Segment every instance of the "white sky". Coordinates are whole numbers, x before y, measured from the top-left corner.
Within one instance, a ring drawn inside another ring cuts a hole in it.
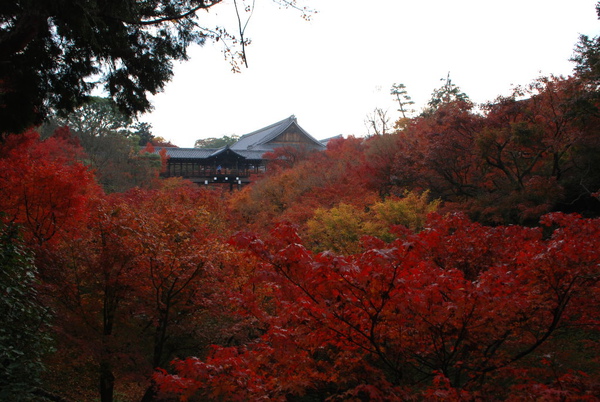
[[[293,9],[282,10],[270,0],[256,0],[256,7],[245,34],[253,41],[247,49],[249,68],[236,75],[224,59],[220,43],[190,48],[191,61],[176,64],[174,77],[163,92],[153,98],[154,111],[139,118],[152,124],[154,135],[162,137],[181,147],[193,147],[196,139],[248,133],[295,114],[301,127],[319,140],[340,134],[361,136],[366,134],[365,118],[376,108],[386,109],[393,121],[400,116],[389,92],[393,83],[403,83],[420,111],[449,72],[452,80],[476,103],[493,100],[499,95],[508,95],[513,85],[526,85],[540,75],[570,75],[574,65],[569,59],[580,34],[600,35],[600,25],[595,12],[596,0],[506,0],[502,1],[470,0],[303,0],[318,11],[308,23]],[[207,25],[227,25],[233,32],[237,23],[232,3],[217,5],[206,17]]]

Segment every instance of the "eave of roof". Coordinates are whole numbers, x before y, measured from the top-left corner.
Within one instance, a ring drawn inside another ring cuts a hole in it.
[[[250,159],[260,159],[264,151],[258,150],[234,150],[227,146],[220,148],[186,148],[166,147],[156,147],[154,153],[158,154],[162,148],[166,149],[166,154],[171,160],[186,159],[186,160],[193,159],[212,159],[229,152],[234,154],[241,158]]]
[[[159,153],[164,148],[167,156],[172,159],[179,159],[202,158],[207,158],[211,156],[217,149],[188,148],[168,147],[155,147],[155,153]]]
[[[218,149],[210,155],[211,158],[215,158],[218,156],[225,154],[234,154],[239,157],[244,158],[246,157],[240,154],[240,152],[232,149],[228,146],[226,146],[219,149]]]

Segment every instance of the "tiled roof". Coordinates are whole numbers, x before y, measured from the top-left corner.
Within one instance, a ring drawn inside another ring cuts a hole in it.
[[[212,148],[208,149],[196,148],[187,148],[165,147],[167,155],[170,159],[205,159],[216,156],[226,151],[228,147],[217,148],[219,149]],[[230,148],[231,151],[247,159],[261,159],[261,158],[265,151],[263,150],[234,150]],[[158,154],[162,148],[157,146],[154,153]]]
[[[293,115],[285,119],[271,125],[250,133],[243,136],[234,144],[228,147],[214,148],[190,148],[164,147],[169,158],[174,160],[177,159],[205,159],[216,156],[228,150],[230,150],[247,159],[260,160],[265,153],[273,150],[282,145],[275,143],[268,143],[287,130],[292,125],[307,138],[314,143],[316,147],[324,148],[325,144],[317,140],[305,131],[298,125],[296,117]],[[162,148],[157,146],[154,153],[159,153]]]
[[[297,123],[297,118],[293,115],[283,120],[275,123],[271,125],[242,136],[235,144],[231,145],[231,149],[236,151],[246,150],[261,149],[265,151],[270,151],[273,147],[267,145],[268,142],[274,139],[281,134],[292,125],[295,124],[297,127],[303,134],[317,145],[322,146],[322,144],[301,128]]]
[[[246,158],[247,159],[260,160],[265,152],[264,150],[234,150],[236,153]]]
[[[320,140],[320,141],[323,145],[327,145],[330,141],[337,139],[342,139],[344,135],[340,134],[338,135],[324,139]]]
[[[202,158],[206,158],[211,156],[217,149],[186,148],[170,147],[164,147],[165,150],[168,157],[174,159]],[[154,153],[159,153],[162,148],[157,146]]]

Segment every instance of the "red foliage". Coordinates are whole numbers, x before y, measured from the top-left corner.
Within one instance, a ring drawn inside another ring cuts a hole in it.
[[[368,178],[367,183],[368,187],[378,192],[381,197],[389,196],[396,183],[395,170],[396,156],[401,147],[400,142],[400,136],[396,134],[384,134],[386,135],[374,136],[366,140],[365,161],[359,169],[363,177]]]
[[[433,217],[426,229],[418,234],[409,234],[389,245],[373,238],[365,242],[365,252],[350,256],[338,256],[327,252],[315,255],[301,245],[301,240],[289,225],[280,225],[268,240],[241,234],[234,239],[235,243],[249,251],[259,264],[247,293],[262,296],[253,302],[263,310],[257,314],[264,326],[264,335],[244,347],[216,348],[206,361],[186,360],[175,363],[176,376],[159,373],[157,380],[170,386],[176,381],[180,392],[220,398],[284,400],[287,395],[316,393],[322,397],[370,397],[374,400],[403,399],[408,396],[444,400],[471,398],[507,397],[525,383],[530,368],[524,361],[535,357],[538,349],[551,343],[555,332],[573,330],[573,325],[597,325],[600,234],[600,221],[559,214],[545,216],[542,223],[552,226],[552,234],[544,238],[543,230],[512,226],[491,228],[471,223],[461,216]],[[588,391],[570,387],[565,395],[577,397]],[[515,384],[511,392],[502,383]],[[597,374],[588,385],[600,380]]]
[[[165,148],[162,148],[159,152],[159,153],[161,160],[161,173],[165,173],[167,169],[167,164],[169,157]]]
[[[371,166],[379,166],[378,171],[384,173],[391,164],[391,172],[384,175],[393,179],[391,184],[415,190],[429,190],[434,198],[442,198],[448,210],[463,210],[476,220],[495,224],[510,223],[535,224],[542,214],[561,208],[569,211],[578,210],[573,204],[597,213],[599,204],[592,199],[592,194],[600,185],[599,176],[595,173],[600,145],[597,110],[597,99],[587,84],[576,78],[546,77],[537,80],[525,88],[517,88],[511,96],[501,97],[483,107],[483,114],[473,112],[471,103],[457,101],[445,104],[433,112],[414,119],[402,131],[398,132],[394,157],[372,159]],[[371,183],[385,183],[380,176],[372,176]]]
[[[155,146],[151,143],[153,142],[147,142],[142,152],[150,153],[154,153],[155,151]]]
[[[224,310],[217,301],[222,290],[221,277],[227,272],[223,268],[227,259],[223,237],[221,202],[217,194],[181,180],[164,180],[159,190],[134,189],[126,193],[115,193],[101,197],[91,204],[88,220],[81,220],[78,236],[62,239],[41,261],[44,295],[57,313],[54,328],[61,333],[59,348],[73,356],[82,356],[97,367],[102,398],[112,395],[114,385],[125,378],[137,377],[139,384],[155,367],[165,364],[202,326],[202,335],[213,342],[221,340],[217,323]],[[213,316],[210,329],[205,328],[203,320]]]
[[[290,146],[286,146],[282,147],[276,148],[273,151],[265,153],[262,157],[268,161],[268,168],[267,172],[270,174],[274,174],[283,171],[281,170],[292,168],[302,161],[307,159],[309,155],[315,152],[304,147],[299,148]]]
[[[340,203],[344,203],[364,207],[374,202],[377,197],[375,193],[365,189],[366,178],[359,168],[364,161],[364,145],[362,139],[350,137],[346,139],[336,139],[329,142],[327,150],[323,152],[313,152],[307,158],[296,163],[293,169],[285,169],[273,172],[256,183],[234,196],[231,200],[232,207],[240,216],[238,221],[243,221],[257,231],[266,232],[273,224],[284,221],[292,221],[301,225],[311,218],[317,208],[330,208]]]
[[[401,135],[400,149],[396,156],[394,173],[398,178],[399,184],[422,190],[429,189],[435,197],[441,197],[445,200],[459,200],[477,195],[477,191],[481,174],[479,160],[475,146],[475,137],[481,126],[481,117],[473,113],[472,109],[473,105],[463,101],[457,101],[443,105],[432,114],[420,117],[414,120]]]
[[[79,161],[83,153],[77,142],[69,134],[68,128],[59,128],[51,138],[40,142],[38,133],[30,131],[22,135],[9,135],[0,149],[0,208],[4,213],[2,219],[23,225],[26,237],[39,245],[52,239],[59,231],[67,229],[71,225],[85,219],[87,202],[90,197],[100,192],[92,173]]]

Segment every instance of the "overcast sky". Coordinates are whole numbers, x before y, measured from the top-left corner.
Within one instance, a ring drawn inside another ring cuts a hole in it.
[[[248,133],[294,114],[303,128],[319,140],[339,134],[361,136],[366,134],[365,117],[376,108],[386,109],[393,120],[400,116],[389,92],[393,83],[404,83],[420,111],[447,74],[476,103],[493,100],[499,95],[508,95],[514,85],[525,85],[541,75],[570,75],[574,64],[569,61],[580,34],[600,35],[600,24],[595,15],[596,0],[507,0],[494,2],[482,0],[303,0],[318,11],[308,23],[296,11],[279,9],[271,0],[256,0],[256,7],[246,31],[253,43],[247,49],[249,68],[235,75],[224,58],[220,43],[190,48],[191,61],[176,64],[174,77],[163,92],[153,98],[155,110],[139,119],[152,124],[154,135],[163,137],[181,147],[193,147],[196,139]],[[211,28],[217,22],[234,30],[237,23],[232,2],[215,6],[210,14],[202,17]]]

